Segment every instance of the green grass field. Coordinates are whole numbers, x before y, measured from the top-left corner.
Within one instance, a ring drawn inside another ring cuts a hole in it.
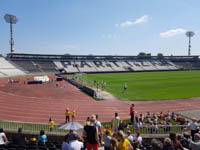
[[[178,99],[196,97],[200,97],[200,71],[175,71],[173,72],[149,72],[127,73],[120,73],[98,74],[85,74],[81,75],[82,81],[90,84],[88,85],[94,86],[92,81],[96,80],[100,82],[100,86],[102,81],[106,82],[107,86],[106,91],[123,100],[159,100]],[[126,82],[127,84],[127,92],[123,92],[123,87]]]

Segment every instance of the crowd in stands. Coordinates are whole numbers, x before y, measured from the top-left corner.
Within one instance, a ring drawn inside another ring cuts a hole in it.
[[[67,150],[98,150],[99,146],[103,146],[105,150],[188,150],[200,150],[200,133],[198,127],[197,120],[194,118],[191,123],[180,116],[174,113],[169,111],[166,113],[160,112],[159,114],[151,113],[147,112],[145,115],[141,114],[138,115],[134,108],[134,103],[130,108],[130,113],[131,119],[130,123],[121,120],[117,112],[115,114],[110,124],[104,126],[104,129],[101,124],[101,123],[98,119],[98,115],[92,115],[90,118],[89,116],[84,124],[83,134],[81,134],[71,129],[68,134],[65,136],[62,144],[56,143],[58,144],[52,143],[47,140],[47,136],[42,129],[39,136],[34,136],[29,139],[27,139],[23,133],[21,128],[19,128],[18,133],[13,136],[9,142],[2,128],[0,130],[0,150],[6,150],[4,149],[14,150],[18,149],[25,150],[23,149],[40,150],[54,150],[58,149]],[[151,127],[147,129],[149,129],[150,133],[155,133],[158,131],[159,127],[163,129],[163,131],[168,131],[169,137],[165,138],[164,140],[152,139],[150,145],[143,141],[143,137],[141,136],[140,132],[142,128],[147,128],[147,124]],[[170,131],[171,126],[174,120],[177,125],[187,125],[181,129],[182,134],[176,134]],[[67,109],[66,114],[70,115],[69,109]],[[53,119],[49,118],[49,123],[51,123]],[[68,118],[66,118],[66,122],[68,122]],[[132,130],[130,129],[134,129],[134,135]],[[191,134],[187,131],[191,130]],[[54,129],[50,129],[51,131]]]
[[[39,135],[37,136],[33,135],[28,139],[22,131],[22,128],[20,128],[18,129],[18,133],[14,134],[8,142],[8,139],[2,128],[0,130],[0,149],[3,150],[7,150],[5,149],[12,150],[47,150],[52,150],[61,149],[62,145],[56,142],[48,142],[47,140],[47,136],[43,130],[41,130]]]
[[[194,137],[194,141],[188,132],[184,132],[183,135],[176,135],[175,133],[171,132],[169,136],[162,141],[155,139],[152,140],[151,144],[144,143],[141,135],[138,129],[135,134],[131,134],[129,126],[126,122],[120,120],[117,112],[112,120],[112,125],[106,125],[104,128],[104,132],[101,132],[101,123],[97,119],[96,115],[92,115],[92,116],[88,118],[84,124],[84,128],[82,136],[80,136],[75,132],[71,131],[68,135],[65,136],[65,139],[62,145],[62,150],[72,150],[85,149],[89,150],[93,149],[94,150],[98,150],[98,147],[103,145],[105,150],[162,150],[188,150],[186,149],[195,150],[200,150],[200,135],[197,128]],[[161,118],[169,119],[168,122],[170,122],[172,116],[177,120],[183,120],[178,116],[173,113],[167,112],[166,114],[160,113],[157,119],[158,122],[162,122]],[[157,115],[148,113],[144,116],[144,120],[147,120],[147,118],[151,118],[146,123],[153,122]],[[135,114],[134,118],[138,116]],[[76,146],[72,146],[76,143]],[[195,121],[193,119],[193,124]],[[183,122],[178,122],[181,124]]]

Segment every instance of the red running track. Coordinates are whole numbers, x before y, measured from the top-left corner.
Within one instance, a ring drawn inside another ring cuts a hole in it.
[[[76,121],[83,123],[89,115],[94,114],[99,114],[99,121],[106,122],[111,120],[115,112],[118,112],[121,119],[125,119],[129,118],[129,108],[131,103],[135,103],[135,108],[138,113],[146,113],[147,111],[152,112],[159,113],[160,111],[167,112],[168,110],[176,112],[181,111],[197,109],[200,109],[200,98],[196,98],[180,100],[156,101],[133,101],[135,102],[122,101],[115,99],[106,100],[102,101],[96,101],[83,93],[78,89],[65,81],[59,82],[59,87],[56,87],[56,82],[39,85],[24,85],[24,81],[28,78],[30,79],[33,77],[20,77],[15,79],[20,81],[17,83],[8,84],[8,79],[0,79],[0,120],[18,121],[23,122],[43,123],[47,123],[50,116],[57,124],[64,123],[65,119],[65,110],[67,107],[71,109],[69,110],[75,109],[77,113],[76,114]],[[55,79],[55,76],[50,76],[50,77]]]

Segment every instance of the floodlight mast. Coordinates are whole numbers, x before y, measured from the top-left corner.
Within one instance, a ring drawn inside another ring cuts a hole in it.
[[[5,14],[4,18],[7,23],[10,23],[10,52],[13,53],[14,51],[14,47],[13,49],[14,45],[13,32],[13,29],[12,24],[16,24],[18,20],[17,20],[16,16],[9,14]]]
[[[188,31],[187,33],[186,31],[186,36],[189,37],[189,41],[188,50],[188,56],[192,55],[191,54],[191,37],[192,37],[196,34],[192,31]]]

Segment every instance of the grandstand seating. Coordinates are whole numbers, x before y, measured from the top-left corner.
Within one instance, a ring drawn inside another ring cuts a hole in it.
[[[25,75],[25,73],[21,70],[17,68],[8,61],[7,60],[6,61],[4,57],[0,57],[0,77],[5,77],[14,76]]]
[[[167,56],[160,59],[156,57],[152,57],[147,59],[138,58],[137,56],[99,56],[67,55],[46,55],[24,54],[18,54],[8,54],[6,58],[7,62],[2,56],[0,60],[2,62],[0,65],[0,77],[3,77],[13,73],[19,75],[24,74],[24,72],[28,74],[41,73],[55,73],[59,70],[63,70],[67,73],[88,73],[109,72],[122,72],[155,71],[159,71],[182,70],[196,70],[194,69],[200,70],[200,61],[198,57],[194,56]],[[15,68],[18,71],[14,71]]]
[[[46,61],[32,61],[44,72],[52,73],[50,72],[54,73],[58,70],[56,70],[56,65],[52,62],[54,61],[48,61],[44,60]]]

